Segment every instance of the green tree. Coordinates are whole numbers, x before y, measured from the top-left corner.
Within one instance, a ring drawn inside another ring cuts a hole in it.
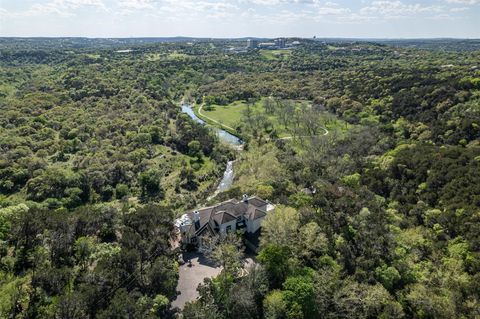
[[[287,303],[284,299],[283,292],[279,290],[272,290],[266,297],[264,301],[263,300],[264,314],[266,319],[282,319],[286,318],[287,307]]]
[[[291,270],[291,266],[290,259],[292,255],[288,247],[272,244],[270,244],[262,248],[257,258],[259,261],[265,268],[269,277],[272,287],[280,287],[283,282],[290,272]]]
[[[273,244],[290,248],[293,251],[298,241],[298,236],[300,225],[300,215],[297,210],[289,207],[281,206],[277,206],[275,210],[267,215],[262,223],[262,229],[261,246],[263,247]]]
[[[162,176],[162,174],[159,170],[154,168],[151,168],[139,174],[139,182],[141,189],[142,193],[142,197],[147,198],[155,198],[159,199],[163,197],[163,191],[160,184]]]

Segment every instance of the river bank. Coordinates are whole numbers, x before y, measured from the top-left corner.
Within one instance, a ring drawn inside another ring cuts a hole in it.
[[[213,194],[206,200],[210,200],[214,198],[219,194],[228,190],[232,187],[235,175],[234,174],[234,161],[228,161],[227,165],[222,178]],[[217,126],[213,126],[219,138],[222,142],[227,144],[233,148],[238,151],[242,150],[244,142],[238,137],[223,129],[222,129]],[[182,112],[190,116],[194,121],[203,125],[207,125],[208,123],[198,116],[190,104],[182,103],[181,108]]]

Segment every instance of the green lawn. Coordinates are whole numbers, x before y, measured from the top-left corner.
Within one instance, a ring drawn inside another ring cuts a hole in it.
[[[190,56],[186,54],[177,52],[172,52],[174,53],[170,53],[167,57],[167,60],[181,60],[190,58]]]
[[[260,50],[260,53],[265,59],[270,60],[278,60],[283,58],[287,58],[291,55],[291,51],[289,50]]]
[[[213,105],[211,110],[206,110],[203,107],[200,116],[204,115],[222,124],[234,129],[242,119],[247,109],[247,105],[246,101],[237,101],[225,106],[217,105]],[[265,114],[263,106],[264,100],[268,98],[262,98],[262,99],[254,103],[251,107],[253,114],[260,113],[264,114],[271,122],[274,128],[277,130],[279,137],[286,137],[290,135],[275,115],[269,115]],[[306,101],[295,101],[295,102],[299,108],[302,104],[310,104]]]
[[[241,119],[243,115],[247,108],[246,102],[242,101],[236,101],[226,106],[216,105],[212,106],[213,109],[208,111],[203,107],[202,113],[207,116],[223,124],[234,128]],[[261,108],[260,104],[258,101],[253,107],[254,110],[257,110]]]
[[[151,53],[146,55],[146,59],[149,61],[157,61],[161,60],[162,56],[161,54],[157,53]]]
[[[211,110],[206,110],[203,107],[200,115],[199,112],[199,107],[196,108],[196,115],[213,125],[218,125],[218,123],[224,126],[222,127],[233,134],[235,134],[235,130],[238,125],[244,119],[244,115],[247,109],[247,105],[246,101],[237,101],[225,106],[217,105],[213,105]],[[268,98],[264,97],[251,106],[253,116],[260,113],[267,117],[280,138],[292,136],[288,129],[283,126],[276,114],[269,115],[265,114],[263,103]],[[347,125],[347,123],[330,114],[326,113],[325,122],[325,126],[330,132],[335,131],[338,133],[342,134],[351,129],[351,125]],[[296,100],[295,103],[298,109],[303,105],[309,105],[311,102],[300,100]],[[214,121],[219,122],[214,124]]]

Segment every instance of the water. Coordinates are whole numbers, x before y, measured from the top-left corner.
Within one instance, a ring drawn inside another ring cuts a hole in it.
[[[191,106],[190,106],[186,104],[182,104],[181,107],[183,113],[185,113],[191,117],[194,121],[199,123],[202,124],[206,124],[206,122],[196,116]]]
[[[229,161],[226,168],[222,179],[214,193],[206,200],[210,200],[214,198],[220,193],[229,190],[233,184],[234,176],[233,161]]]
[[[217,193],[223,192],[227,190],[232,186],[234,177],[233,161],[228,161],[227,166],[222,179],[220,183],[217,188]]]
[[[228,144],[235,146],[239,146],[243,144],[243,141],[237,137],[222,129],[216,127],[214,128],[220,140]],[[194,121],[199,123],[202,124],[206,124],[206,122],[196,116],[191,106],[186,104],[182,104],[181,107],[183,113],[185,113],[191,117]]]
[[[231,145],[235,146],[239,146],[243,145],[243,141],[237,137],[224,130],[218,129],[217,130],[217,134],[221,140]]]
[[[229,161],[226,168],[222,179],[213,195],[209,199],[209,200],[213,198],[220,193],[228,190],[232,186],[234,178],[234,172],[233,161]],[[243,145],[243,141],[237,137],[224,130],[215,127],[217,134],[222,141],[233,146],[237,147]],[[206,122],[196,116],[191,106],[185,104],[181,105],[182,112],[188,115],[195,121],[201,124],[206,124]]]

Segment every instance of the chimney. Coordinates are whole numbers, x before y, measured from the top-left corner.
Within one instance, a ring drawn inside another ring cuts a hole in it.
[[[195,226],[195,230],[198,230],[200,227],[200,215],[199,211],[195,211],[193,214],[193,219]]]
[[[244,203],[248,202],[248,195],[246,194],[244,194],[242,198],[243,202],[246,202]]]

